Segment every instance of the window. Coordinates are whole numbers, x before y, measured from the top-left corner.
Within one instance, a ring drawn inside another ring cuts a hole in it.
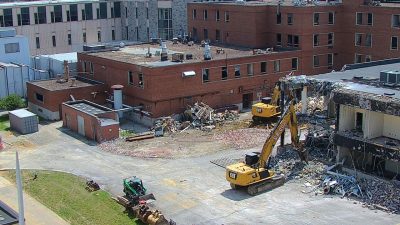
[[[30,14],[29,7],[23,7],[25,8],[21,8],[21,19],[22,25],[30,25]]]
[[[398,48],[398,37],[394,36],[392,36],[391,39],[391,50],[397,50]]]
[[[36,93],[35,92],[35,97],[37,101],[44,102],[44,98],[42,94]]]
[[[114,17],[116,18],[120,18],[121,16],[121,3],[119,2],[114,2]]]
[[[235,65],[234,68],[234,74],[236,78],[239,78],[241,74],[240,73],[240,65]]]
[[[128,84],[130,85],[134,85],[133,72],[132,71],[128,71]]]
[[[247,64],[247,74],[248,76],[252,76],[253,74],[253,64]]]
[[[373,13],[368,13],[368,16],[367,21],[368,25],[373,25]]]
[[[318,13],[314,13],[313,22],[314,25],[319,25],[320,23],[319,22],[319,18],[320,14]]]
[[[318,34],[314,34],[313,37],[313,44],[314,48],[315,46],[319,46],[319,35]]]
[[[208,19],[208,11],[207,10],[203,10],[203,19],[206,20]]]
[[[362,34],[356,33],[355,36],[355,46],[361,46],[362,42]]]
[[[52,23],[56,23],[63,22],[62,10],[62,6],[60,5],[55,5],[53,9],[53,14]]]
[[[371,56],[370,55],[366,55],[365,58],[365,62],[371,62]]]
[[[282,22],[282,14],[281,13],[277,13],[276,16],[276,24],[281,24]]]
[[[68,21],[78,21],[78,13],[77,4],[73,4],[71,5],[70,6],[70,15],[69,19],[71,19]]]
[[[225,22],[229,22],[230,18],[229,16],[229,12],[225,12]]]
[[[334,33],[328,33],[328,44],[329,46],[333,46],[334,40]]]
[[[36,37],[36,41],[35,39],[36,44],[36,48],[39,49],[40,49],[40,41],[39,37]]]
[[[355,54],[355,63],[362,63],[362,55],[358,54]]]
[[[287,24],[289,25],[293,25],[293,14],[292,13],[288,13],[287,16]]]
[[[263,73],[267,73],[267,62],[261,62],[260,65],[260,72]]]
[[[101,42],[101,31],[97,31],[97,36],[98,42]]]
[[[279,33],[277,33],[276,36],[276,44],[277,46],[281,46],[282,44],[282,35]]]
[[[333,54],[328,54],[327,56],[327,60],[328,64],[327,62],[328,66],[330,66],[330,68],[333,64]]]
[[[216,21],[220,21],[220,14],[219,10],[216,10]]]
[[[11,53],[15,53],[20,52],[20,48],[19,43],[8,43],[4,45],[5,49],[5,52],[6,54]]]
[[[12,8],[7,8],[9,9],[3,9],[4,23],[4,25],[5,27],[9,27],[14,26],[13,21]]]
[[[18,26],[21,26],[22,24],[21,19],[21,15],[19,14],[17,14]],[[2,18],[1,17],[1,19],[2,19]]]
[[[139,40],[139,28],[137,25],[135,28],[136,38],[136,40]]]
[[[87,62],[86,61],[82,61],[82,69],[84,74],[86,74],[87,70]]]
[[[319,67],[320,65],[319,60],[319,56],[318,55],[314,55],[313,58],[313,66],[315,67]]]
[[[222,67],[221,70],[221,79],[223,80],[227,80],[228,76],[228,72],[227,67]]]
[[[89,62],[90,70],[90,75],[93,75],[94,73],[94,67],[92,62]]]
[[[46,8],[45,6],[41,6],[36,9],[38,9],[37,18],[36,24],[45,24],[47,23]]]
[[[392,18],[392,26],[396,28],[399,28],[400,26],[400,15],[393,15]]]
[[[149,9],[150,8],[146,7],[146,19],[149,19]]]
[[[209,69],[207,68],[203,69],[202,70],[202,77],[203,83],[209,82]]]
[[[291,63],[291,67],[292,71],[294,71],[298,70],[298,58],[292,58]]]
[[[206,29],[203,30],[204,38],[206,41],[208,38],[208,30]]]
[[[100,19],[107,19],[108,16],[107,11],[107,3],[105,2],[101,2],[100,5]]]
[[[274,60],[274,72],[280,72],[280,60],[276,60],[275,62]]]
[[[357,11],[356,16],[356,25],[362,25],[363,23],[363,13],[358,13]]]
[[[142,88],[144,88],[144,80],[143,73],[138,73],[138,86]]]
[[[83,42],[86,43],[87,41],[86,36],[86,32],[83,32],[82,38],[83,36]]]
[[[112,39],[114,42],[115,38],[115,32],[114,28],[111,32]]]
[[[173,38],[172,19],[172,8],[161,8],[159,9],[158,10],[158,29],[159,37],[165,40],[169,40]]]
[[[295,48],[299,47],[299,36],[295,35],[293,37],[293,47],[295,47]]]
[[[193,20],[196,19],[197,15],[197,10],[195,9],[194,8],[192,12]]]
[[[52,46],[55,47],[56,47],[56,37],[54,34],[52,37]]]
[[[328,23],[329,25],[333,25],[334,23],[334,12],[329,12],[328,17]]]
[[[71,34],[68,34],[68,38],[67,36],[68,41],[68,45],[72,45],[72,39]]]
[[[135,11],[135,18],[138,19],[138,8],[136,6]]]
[[[292,47],[293,45],[293,36],[292,35],[288,35],[287,43],[287,47]]]
[[[93,18],[93,12],[92,3],[85,3],[85,9],[82,11],[84,11],[84,15],[85,15],[83,20],[92,20]]]
[[[365,46],[370,47],[372,47],[372,35],[370,34],[366,34],[366,41]]]
[[[215,39],[218,43],[220,40],[220,35],[221,37],[220,32],[220,30],[216,30],[216,38]]]

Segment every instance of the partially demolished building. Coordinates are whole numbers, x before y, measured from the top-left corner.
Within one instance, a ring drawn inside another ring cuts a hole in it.
[[[293,77],[286,79],[292,82],[302,83],[301,87],[307,87],[309,96],[317,95],[325,98],[325,108],[329,115],[336,117],[336,124],[330,135],[330,145],[336,153],[336,160],[350,167],[380,175],[391,179],[395,178],[399,179],[400,163],[400,69],[400,60],[394,59],[361,64],[347,65],[345,70],[309,77]],[[303,100],[303,104],[307,102]]]

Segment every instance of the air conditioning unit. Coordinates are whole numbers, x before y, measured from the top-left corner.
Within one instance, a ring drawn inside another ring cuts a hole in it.
[[[380,82],[382,82],[386,84],[400,84],[400,71],[381,71],[380,74]]]
[[[184,54],[180,53],[173,53],[172,56],[172,61],[175,62],[182,62],[184,59]]]
[[[195,71],[186,71],[182,73],[182,77],[194,77],[196,75]]]

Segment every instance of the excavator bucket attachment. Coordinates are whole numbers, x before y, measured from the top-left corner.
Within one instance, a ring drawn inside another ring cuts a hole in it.
[[[146,201],[144,202],[148,203],[152,202],[156,200],[153,194],[154,193],[149,193],[151,194],[147,194],[139,197],[139,201]]]

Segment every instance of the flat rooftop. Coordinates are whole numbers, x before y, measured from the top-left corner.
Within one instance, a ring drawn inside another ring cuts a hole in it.
[[[124,47],[117,50],[108,50],[92,52],[85,52],[81,53],[102,58],[121,62],[145,66],[152,67],[157,67],[175,65],[185,63],[191,63],[204,61],[204,47],[198,44],[190,45],[179,43],[174,45],[172,41],[167,41],[166,43],[168,51],[168,61],[161,61],[161,46],[158,44],[152,44],[148,43]],[[216,60],[254,56],[253,49],[229,46],[218,45],[211,45],[212,60]],[[180,53],[185,55],[190,54],[192,55],[192,59],[188,59],[184,58],[183,62],[171,62],[173,53]],[[278,52],[271,49],[267,52],[267,49],[260,49],[259,54],[272,54]],[[148,52],[152,53],[152,57],[145,57]],[[220,49],[224,50],[218,54],[216,51]]]
[[[76,88],[88,87],[96,85],[101,85],[102,83],[97,81],[91,80],[86,79],[81,77],[76,77],[76,79],[74,84],[72,87],[72,82],[71,78],[68,82],[58,82],[57,79],[44,80],[32,81],[28,82],[36,86],[46,89],[50,91],[57,91]]]
[[[71,107],[78,110],[90,115],[102,114],[103,113],[108,112],[112,112],[113,110],[103,106],[84,100],[77,100],[79,101],[75,101],[64,103]]]

